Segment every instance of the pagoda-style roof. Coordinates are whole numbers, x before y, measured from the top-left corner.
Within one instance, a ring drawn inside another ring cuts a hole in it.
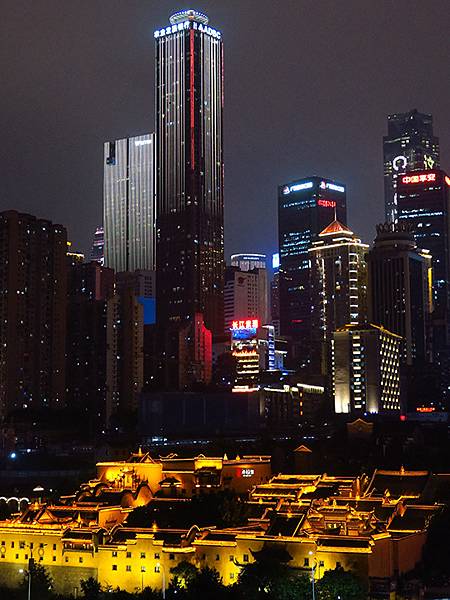
[[[327,226],[319,235],[321,236],[334,234],[345,233],[353,235],[353,232],[346,226],[336,219]]]

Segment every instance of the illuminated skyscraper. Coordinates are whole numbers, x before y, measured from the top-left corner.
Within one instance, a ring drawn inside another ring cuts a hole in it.
[[[140,269],[154,270],[155,261],[155,134],[147,134],[104,143],[104,265],[118,272]]]
[[[365,256],[369,246],[356,237],[350,229],[336,220],[326,227],[313,242],[309,252],[311,263],[312,317],[312,340],[316,342],[315,347],[317,351],[321,350],[323,375],[329,372],[329,366],[327,358],[329,353],[329,343],[333,332],[347,324],[354,324],[365,323],[367,316],[367,268]]]
[[[418,246],[429,251],[432,257],[433,291],[433,311],[432,315],[433,333],[433,349],[434,359],[440,367],[442,381],[441,386],[443,399],[449,398],[450,394],[450,210],[450,178],[441,170],[409,171],[398,179],[398,220],[400,224],[411,227]]]
[[[440,164],[439,139],[433,133],[433,120],[432,115],[419,113],[416,108],[406,113],[393,114],[388,116],[388,135],[383,137],[385,197],[386,222],[396,222],[398,214],[397,183],[398,177],[407,171],[439,168]]]
[[[297,346],[296,365],[307,363],[309,359],[311,331],[311,312],[312,302],[310,284],[310,258],[308,252],[313,240],[335,217],[341,223],[346,224],[346,197],[345,186],[334,181],[314,176],[287,184],[279,187],[278,212],[280,263],[279,273],[280,285],[280,334],[291,338]]]
[[[221,33],[208,26],[208,17],[193,10],[186,10],[172,15],[168,26],[155,31],[156,57],[156,119],[158,172],[157,179],[157,318],[160,325],[168,324],[181,325],[199,313],[204,315],[205,326],[215,334],[223,334],[223,287],[224,265],[223,242],[223,158],[222,125],[223,99],[223,59]]]

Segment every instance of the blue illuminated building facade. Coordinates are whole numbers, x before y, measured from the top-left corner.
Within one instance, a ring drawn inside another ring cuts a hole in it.
[[[346,190],[344,184],[315,176],[279,186],[278,201],[279,250],[280,259],[279,276],[280,300],[280,334],[291,338],[293,345],[293,356],[297,366],[305,365],[309,361],[311,329],[311,309],[310,262],[308,251],[317,235],[336,218],[343,224],[347,224],[346,201]]]

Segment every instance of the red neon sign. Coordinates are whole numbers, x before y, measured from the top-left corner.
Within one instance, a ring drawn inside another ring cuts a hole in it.
[[[235,330],[240,330],[255,329],[259,328],[259,319],[247,319],[245,320],[236,320],[232,322],[232,329]]]
[[[402,183],[407,184],[412,184],[428,182],[432,182],[436,181],[436,174],[434,173],[426,173],[424,174],[407,176],[403,176],[402,179]]]
[[[324,207],[327,207],[332,208],[336,207],[336,203],[335,201],[327,200],[320,200],[320,198],[317,202],[317,205]]]

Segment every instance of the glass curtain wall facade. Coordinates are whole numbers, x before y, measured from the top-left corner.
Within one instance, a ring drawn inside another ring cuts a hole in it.
[[[157,311],[159,324],[179,324],[191,319],[199,312],[204,315],[206,326],[214,333],[223,333],[223,288],[224,266],[223,231],[223,143],[222,139],[223,97],[223,54],[221,33],[208,26],[208,17],[194,11],[183,11],[171,17],[169,26],[155,32],[156,50],[156,119],[158,174],[157,205]]]
[[[155,269],[155,135],[153,133],[104,143],[104,265],[118,272],[146,269],[151,270]]]
[[[347,221],[346,208],[346,192],[343,184],[314,176],[287,184],[279,187],[278,204],[278,213],[280,264],[279,270],[280,302],[280,333],[291,338],[295,343],[299,343],[300,353],[295,353],[299,361],[304,364],[309,360],[311,329],[311,314],[312,302],[310,282],[310,258],[308,253],[313,241],[335,218],[345,225]]]

